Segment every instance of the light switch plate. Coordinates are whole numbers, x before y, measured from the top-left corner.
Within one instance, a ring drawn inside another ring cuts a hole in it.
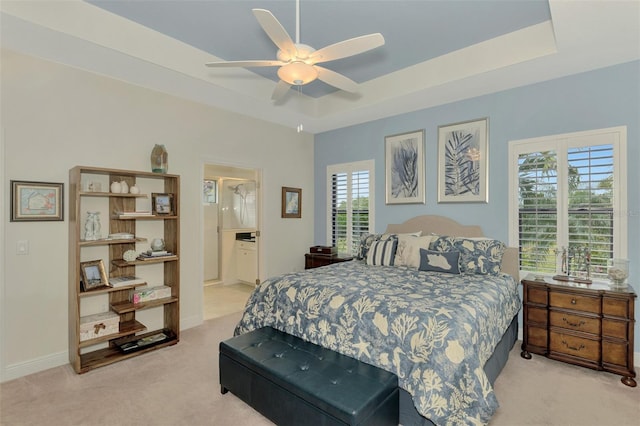
[[[29,241],[27,240],[20,240],[18,241],[17,242],[16,249],[16,253],[19,255],[25,255],[29,254]]]

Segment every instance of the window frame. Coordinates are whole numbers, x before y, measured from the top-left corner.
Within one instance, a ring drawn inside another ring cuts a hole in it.
[[[563,230],[563,235],[557,235],[556,240],[558,246],[566,246],[568,235],[568,191],[565,184],[567,178],[568,150],[573,148],[598,145],[611,144],[613,148],[614,185],[613,198],[613,257],[620,258],[628,258],[627,207],[627,130],[626,126],[615,127],[510,141],[508,145],[508,189],[509,213],[508,217],[509,229],[509,245],[519,248],[519,204],[518,200],[519,180],[519,170],[518,163],[519,155],[525,153],[547,151],[555,151],[557,156],[557,162],[559,166],[557,170],[558,189],[557,212],[557,230]],[[532,271],[520,270],[521,277]],[[604,142],[601,138],[608,138]]]
[[[375,228],[375,161],[372,159],[360,161],[328,165],[326,166],[326,183],[327,187],[326,196],[327,202],[326,237],[327,245],[332,244],[332,236],[333,225],[332,221],[333,197],[333,190],[332,179],[333,175],[340,173],[347,173],[349,183],[351,179],[351,173],[366,170],[369,172],[369,200],[368,204],[369,208],[368,214],[369,226],[369,232],[373,232]],[[351,217],[352,213],[351,198],[351,188],[349,185],[349,190],[347,206],[347,246],[352,248],[359,242],[354,242],[352,238],[352,222]],[[353,250],[347,253],[351,254]]]

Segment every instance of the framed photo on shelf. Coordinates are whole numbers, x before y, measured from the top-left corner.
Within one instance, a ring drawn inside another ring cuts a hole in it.
[[[385,198],[386,204],[425,204],[424,131],[420,130],[412,132],[394,135],[385,137],[385,179],[386,183]]]
[[[281,218],[301,218],[302,196],[302,189],[298,188],[282,187],[282,199]]]
[[[439,126],[438,131],[438,203],[444,203],[475,202],[488,203],[488,118],[480,119]]]
[[[174,206],[174,194],[168,193],[152,193],[152,210],[153,214],[158,215],[175,215]]]
[[[63,187],[63,183],[55,183],[11,180],[11,211],[10,222],[31,221],[64,221]]]
[[[110,286],[109,284],[104,265],[103,260],[93,260],[95,261],[81,262],[80,264],[82,283],[82,291],[89,291],[98,288]]]

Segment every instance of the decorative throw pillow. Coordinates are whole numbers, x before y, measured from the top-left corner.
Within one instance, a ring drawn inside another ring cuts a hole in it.
[[[422,248],[420,250],[420,261],[419,270],[424,271],[431,271],[448,273],[453,274],[460,274],[459,261],[460,257],[460,253],[456,251],[442,252],[429,250]]]
[[[454,238],[449,236],[435,236],[435,239],[431,243],[429,249],[435,251],[445,252],[454,250]]]
[[[373,242],[379,240],[381,235],[377,234],[364,233],[361,234],[359,246],[357,254],[357,259],[362,260],[366,259],[370,247]]]
[[[368,251],[367,258],[367,265],[376,265],[393,266],[398,241],[397,238],[388,238],[390,239],[374,241]]]
[[[506,249],[506,245],[500,241],[487,238],[464,238],[458,237],[453,240],[454,250],[460,251],[460,267],[462,272],[469,274],[492,275],[497,275],[501,273],[501,265],[503,256]]]
[[[419,268],[421,260],[420,259],[420,248],[428,249],[432,241],[438,237],[427,235],[429,236],[398,236],[398,244],[394,261],[394,266],[407,266],[415,268]]]

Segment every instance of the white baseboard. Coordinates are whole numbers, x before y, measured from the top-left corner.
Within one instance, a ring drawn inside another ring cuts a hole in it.
[[[184,330],[198,326],[203,324],[203,321],[202,316],[193,316],[186,318],[182,318],[180,322],[180,331]]]
[[[69,363],[68,352],[66,351],[48,355],[27,361],[7,366],[1,373],[1,382],[3,382],[15,379],[52,368],[60,366]]]

